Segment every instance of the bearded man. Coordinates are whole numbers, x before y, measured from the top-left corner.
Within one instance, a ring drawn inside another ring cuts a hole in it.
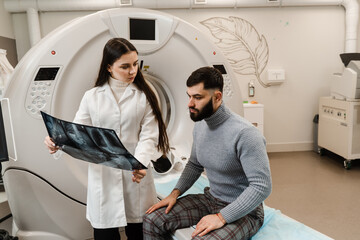
[[[192,235],[192,239],[232,239],[241,240],[250,239],[262,226],[264,219],[263,201],[271,194],[271,176],[265,140],[261,133],[250,122],[230,111],[225,105],[222,99],[223,85],[223,76],[217,69],[210,67],[202,67],[193,72],[187,80],[187,94],[189,98],[188,106],[191,118],[195,123],[193,134],[193,144],[190,158],[182,174],[173,191],[164,199],[150,208],[144,217],[143,226],[144,240],[154,240],[171,239],[171,234],[177,229],[197,225]],[[210,187],[206,187],[203,194],[192,194],[178,198],[192,186],[205,170]]]

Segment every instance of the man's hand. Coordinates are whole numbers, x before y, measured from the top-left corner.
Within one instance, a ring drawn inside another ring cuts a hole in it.
[[[146,214],[149,214],[158,209],[162,207],[168,206],[167,207],[165,211],[166,214],[169,213],[169,212],[175,204],[179,195],[180,195],[180,191],[178,189],[174,189],[168,196],[156,204],[149,208],[146,212]]]
[[[146,170],[133,170],[133,172],[132,181],[135,182],[140,183],[141,179],[145,177],[146,175]]]
[[[192,238],[198,235],[199,236],[203,236],[212,231],[216,229],[218,229],[225,225],[226,223],[225,219],[222,217],[221,213],[217,213],[219,214],[214,214],[208,215],[202,218],[198,223],[195,230],[192,234]]]

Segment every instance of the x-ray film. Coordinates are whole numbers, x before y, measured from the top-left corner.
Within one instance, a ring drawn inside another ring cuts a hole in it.
[[[61,150],[75,158],[86,161],[91,163],[100,164],[107,166],[126,170],[147,169],[144,165],[139,162],[123,145],[114,130],[90,126],[69,122],[56,118],[48,114],[41,112],[47,130],[50,137]]]

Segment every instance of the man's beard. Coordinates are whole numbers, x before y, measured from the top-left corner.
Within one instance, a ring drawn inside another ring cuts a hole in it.
[[[208,103],[204,106],[204,107],[200,112],[199,110],[194,108],[189,108],[192,109],[193,109],[197,111],[197,116],[195,112],[190,112],[190,116],[191,118],[194,122],[203,120],[204,119],[209,117],[213,114],[214,108],[213,109],[212,99],[210,99]]]

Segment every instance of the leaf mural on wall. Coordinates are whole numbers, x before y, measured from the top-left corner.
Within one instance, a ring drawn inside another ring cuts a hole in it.
[[[254,75],[262,86],[266,87],[270,86],[261,81],[260,75],[266,66],[268,61],[269,51],[267,41],[263,35],[260,36],[252,24],[245,20],[234,16],[229,16],[229,18],[217,17],[210,18],[201,22],[200,23],[207,27],[215,38],[219,40],[216,44],[222,51],[227,58],[236,73],[244,75]]]

